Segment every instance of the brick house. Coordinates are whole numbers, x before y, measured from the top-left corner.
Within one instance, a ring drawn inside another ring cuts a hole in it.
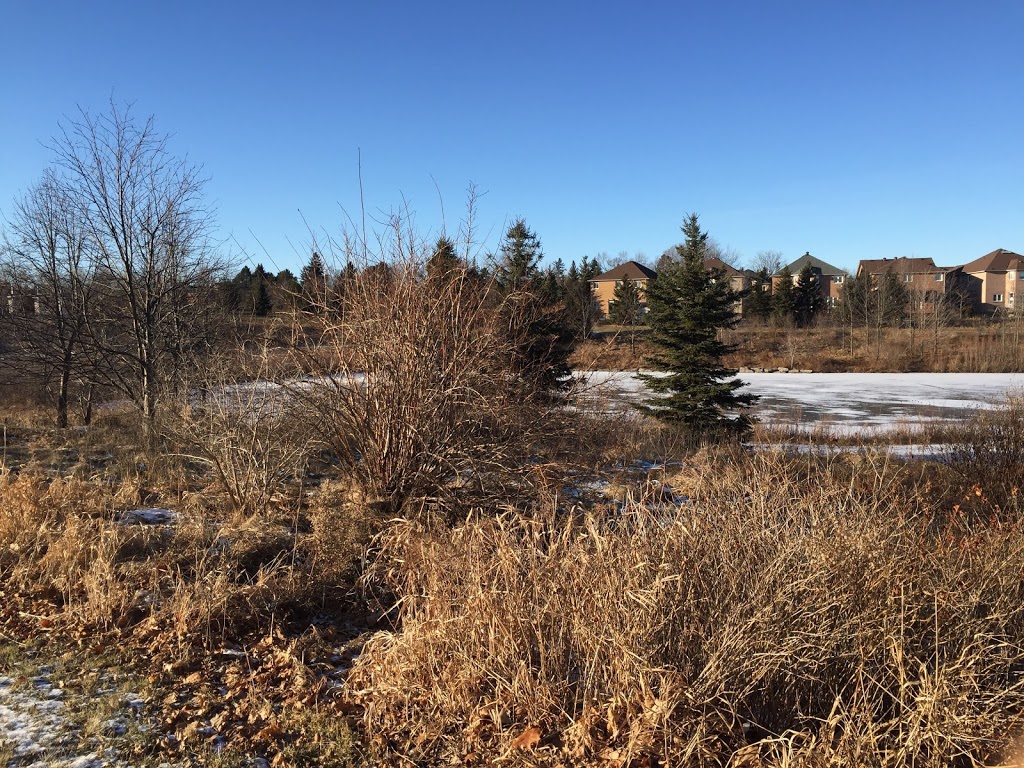
[[[874,282],[881,279],[887,272],[892,271],[904,285],[912,301],[926,312],[934,309],[936,301],[945,298],[958,291],[967,290],[970,282],[961,266],[947,267],[937,266],[931,258],[919,257],[898,257],[878,259],[860,260],[857,271],[857,277],[868,276]]]
[[[969,287],[975,309],[984,313],[993,313],[1000,310],[1009,311],[1015,309],[1015,304],[1021,301],[1020,293],[1024,288],[1024,256],[1004,249],[997,249],[963,266],[963,273],[969,277]]]

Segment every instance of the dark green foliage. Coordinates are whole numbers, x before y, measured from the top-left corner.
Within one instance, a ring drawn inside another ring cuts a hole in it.
[[[691,214],[684,223],[685,243],[677,248],[680,260],[667,264],[647,288],[649,338],[655,350],[647,361],[668,376],[644,376],[647,386],[657,394],[642,408],[647,414],[685,426],[696,442],[717,437],[741,436],[749,431],[752,421],[746,413],[729,415],[734,411],[748,407],[757,400],[754,396],[736,392],[744,383],[734,378],[736,371],[725,367],[721,360],[731,349],[719,339],[719,331],[737,323],[734,305],[739,296],[721,271],[707,269],[704,262],[708,234],[700,230],[697,215]]]
[[[271,291],[276,281],[274,277],[266,272],[261,263],[252,270],[244,266],[233,279],[222,284],[225,305],[230,311],[245,315],[264,316],[270,315],[275,305]]]
[[[318,252],[313,251],[310,260],[300,273],[300,283],[304,308],[308,311],[315,311],[326,304],[327,275],[326,269],[323,259]]]
[[[749,292],[744,305],[744,312],[746,317],[764,322],[771,317],[773,308],[772,302],[771,276],[764,272],[759,272]]]
[[[534,280],[538,274],[539,263],[543,255],[540,242],[535,233],[530,230],[522,218],[518,218],[509,228],[503,240],[497,257],[496,280],[501,289],[507,294],[520,289]]]
[[[837,311],[840,321],[849,326],[868,326],[873,314],[874,297],[870,278],[866,276],[848,276],[845,280],[840,296]]]
[[[538,267],[542,254],[540,240],[520,217],[509,228],[502,242],[497,258],[495,281],[507,316],[507,326],[518,355],[521,375],[534,383],[541,389],[551,391],[563,389],[569,385],[571,370],[567,361],[572,349],[573,337],[568,325],[564,304],[558,301],[559,288],[555,279],[545,288],[545,280]]]
[[[805,264],[798,276],[794,292],[794,315],[798,326],[806,327],[812,324],[820,312],[825,309],[825,301],[821,291],[821,281],[820,274],[813,269],[810,264]]]
[[[882,275],[873,277],[868,275],[857,277],[851,276],[846,279],[837,309],[840,319],[844,324],[853,326],[876,327],[900,326],[904,321],[909,301],[909,295],[905,286],[898,275],[890,269]]]
[[[427,276],[431,279],[444,279],[450,276],[461,264],[456,252],[455,244],[448,236],[441,235],[434,245],[433,252],[426,265]]]
[[[602,272],[597,260],[583,257],[579,266],[573,261],[564,280],[563,297],[565,308],[566,322],[575,341],[582,341],[589,337],[594,322],[600,319],[600,313],[593,296],[591,281]]]
[[[776,320],[784,324],[789,324],[795,321],[796,309],[797,308],[795,287],[793,277],[788,267],[784,267],[781,271],[779,279],[775,285],[772,296],[772,313]]]
[[[613,297],[613,302],[609,310],[609,319],[616,324],[626,326],[634,326],[642,323],[642,298],[637,284],[627,276],[616,284]]]
[[[910,297],[905,285],[897,274],[890,267],[880,281],[877,293],[877,299],[876,318],[877,324],[898,327],[902,325],[907,313]]]

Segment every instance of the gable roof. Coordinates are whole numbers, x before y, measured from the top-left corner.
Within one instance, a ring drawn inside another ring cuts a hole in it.
[[[858,269],[858,274],[865,274],[876,275],[883,274],[891,269],[895,274],[906,274],[944,272],[948,270],[936,266],[931,258],[899,257],[878,259],[861,260]]]
[[[840,276],[845,274],[845,271],[811,255],[809,251],[788,265],[787,266],[791,274],[795,276],[808,264],[814,269],[818,270],[824,276]],[[773,276],[781,276],[782,270],[780,269]]]
[[[964,272],[981,272],[1004,271],[1015,268],[1012,265],[1020,260],[1024,260],[1024,256],[1002,249],[997,249],[967,264],[963,268]]]
[[[621,280],[627,277],[631,280],[647,280],[656,278],[656,272],[647,267],[634,261],[629,261],[591,279],[594,281],[602,281]]]
[[[704,260],[705,268],[720,270],[730,277],[742,276],[743,273],[725,262],[721,259],[717,257],[709,257]]]

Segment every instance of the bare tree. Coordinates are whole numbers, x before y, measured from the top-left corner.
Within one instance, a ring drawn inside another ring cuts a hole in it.
[[[198,167],[169,153],[166,136],[156,133],[153,116],[137,122],[128,108],[112,104],[109,113],[97,117],[81,110],[78,119],[63,126],[52,147],[62,170],[71,203],[83,220],[91,249],[95,251],[97,301],[87,317],[90,341],[100,376],[138,406],[147,429],[152,425],[162,398],[177,385],[188,359],[203,347],[209,331],[209,292],[221,266],[212,256],[208,238],[214,217],[201,198],[204,182]]]
[[[783,265],[783,255],[781,251],[773,250],[763,250],[758,252],[751,262],[750,268],[754,271],[769,277],[780,271]]]
[[[41,180],[15,202],[5,237],[7,269],[13,290],[33,299],[30,311],[12,312],[9,321],[14,361],[21,371],[46,387],[55,386],[56,425],[61,429],[68,425],[69,395],[73,376],[81,370],[81,351],[92,290],[91,265],[87,256],[86,230],[60,181],[52,171],[47,171]]]

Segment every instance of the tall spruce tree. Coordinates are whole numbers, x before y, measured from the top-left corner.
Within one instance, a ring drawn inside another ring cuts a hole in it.
[[[621,281],[616,284],[613,295],[612,304],[609,311],[609,319],[616,324],[626,326],[634,326],[640,324],[642,312],[641,306],[642,302],[640,292],[636,282],[625,276]]]
[[[772,313],[778,322],[788,325],[795,321],[796,313],[796,301],[794,279],[787,265],[780,273],[780,278],[774,288],[772,296]]]
[[[825,301],[821,291],[821,282],[819,274],[807,263],[801,270],[797,278],[794,293],[794,312],[796,321],[799,326],[804,327],[811,325],[817,316],[825,307]]]
[[[508,228],[497,255],[495,281],[502,299],[504,311],[508,313],[508,326],[512,341],[516,348],[523,377],[536,383],[539,389],[550,391],[567,389],[571,380],[568,358],[572,350],[573,337],[568,325],[564,304],[550,302],[551,297],[546,295],[543,277],[539,269],[542,252],[540,240],[520,217]]]
[[[733,326],[739,320],[733,309],[738,297],[721,271],[706,268],[705,261],[708,234],[700,229],[697,214],[689,214],[682,228],[686,241],[677,247],[679,260],[665,265],[657,278],[647,285],[649,338],[654,350],[647,362],[668,375],[643,377],[655,395],[641,408],[648,414],[686,427],[695,441],[716,437],[741,436],[749,431],[753,420],[743,410],[756,402],[756,396],[737,392],[745,384],[735,378],[736,370],[725,367],[721,359],[732,349],[719,339],[719,331]]]

